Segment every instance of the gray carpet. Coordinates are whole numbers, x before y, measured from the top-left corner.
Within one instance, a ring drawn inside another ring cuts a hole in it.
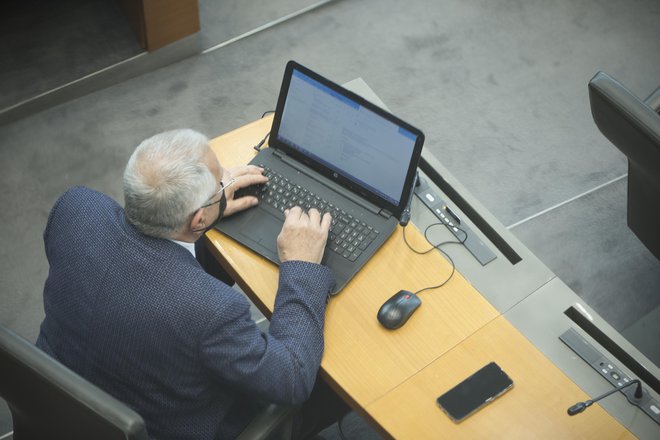
[[[268,30],[204,55],[200,54],[75,99],[68,100],[0,127],[1,240],[0,257],[0,322],[33,340],[43,315],[41,292],[47,271],[41,236],[52,202],[67,188],[78,183],[98,189],[121,201],[120,177],[127,157],[138,142],[155,132],[176,127],[191,127],[213,137],[255,119],[274,107],[285,62],[292,58],[341,83],[361,76],[396,114],[420,127],[427,135],[426,147],[505,225],[511,225],[626,174],[626,159],[599,133],[590,117],[586,84],[596,70],[605,70],[629,86],[632,91],[644,97],[660,83],[660,3],[655,0],[561,0],[556,2],[501,0],[412,0],[339,0]],[[660,266],[625,226],[625,178],[511,229],[521,240],[582,297],[622,332],[658,307]],[[35,26],[18,13],[17,22],[3,28],[0,55],[26,53],[26,59],[1,69],[0,91],[5,107],[139,52],[129,33],[108,34],[99,42],[80,7],[75,14],[66,15],[66,27],[91,36],[77,39],[53,38],[49,26]],[[269,2],[201,0],[203,49],[315,2],[279,0]],[[355,416],[350,416],[345,429],[359,439],[375,435]],[[123,18],[107,11],[100,19],[112,21],[103,27],[122,29]],[[335,426],[323,434],[328,439],[339,438]],[[9,429],[0,414],[0,436]],[[89,21],[100,11],[90,7]],[[52,53],[72,54],[52,59]]]
[[[639,246],[639,241],[626,224],[626,205],[620,202],[626,199],[627,181],[623,179],[576,201],[560,207],[550,215],[541,216],[512,229],[519,239],[554,272],[561,274],[560,278],[614,327],[622,331],[627,329],[653,310],[660,308],[660,262],[647,250]],[[660,324],[649,328],[644,337],[636,337],[640,341],[660,341]],[[656,365],[660,365],[660,350],[647,348],[647,355]]]

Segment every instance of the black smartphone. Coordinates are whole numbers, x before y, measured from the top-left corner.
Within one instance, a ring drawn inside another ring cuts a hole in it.
[[[495,362],[491,362],[445,393],[437,398],[437,403],[446,414],[456,423],[460,422],[513,387],[513,381]]]

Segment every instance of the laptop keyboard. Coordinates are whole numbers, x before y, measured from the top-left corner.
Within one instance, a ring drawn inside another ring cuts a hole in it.
[[[356,261],[362,253],[374,240],[380,232],[366,223],[356,218],[310,191],[284,177],[278,173],[262,165],[258,165],[264,169],[263,175],[270,179],[266,184],[248,188],[236,196],[251,194],[256,196],[262,201],[283,213],[287,209],[298,206],[307,211],[315,207],[321,214],[329,212],[333,218],[328,239],[327,247],[334,252],[352,262]]]

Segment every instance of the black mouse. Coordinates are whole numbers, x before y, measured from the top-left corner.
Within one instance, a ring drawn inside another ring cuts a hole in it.
[[[409,291],[401,290],[386,301],[379,310],[377,316],[378,321],[387,329],[397,329],[404,325],[413,313],[421,306],[421,301],[417,295]]]

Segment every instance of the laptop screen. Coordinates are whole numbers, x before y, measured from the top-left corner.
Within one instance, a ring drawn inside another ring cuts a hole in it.
[[[312,159],[334,173],[363,188],[392,205],[399,206],[403,198],[408,196],[404,190],[409,175],[411,162],[415,159],[416,166],[419,152],[415,148],[421,133],[406,124],[400,124],[396,118],[353,94],[333,84],[328,85],[298,67],[294,67],[291,72],[283,108],[278,122],[277,141],[289,147],[304,156]]]

